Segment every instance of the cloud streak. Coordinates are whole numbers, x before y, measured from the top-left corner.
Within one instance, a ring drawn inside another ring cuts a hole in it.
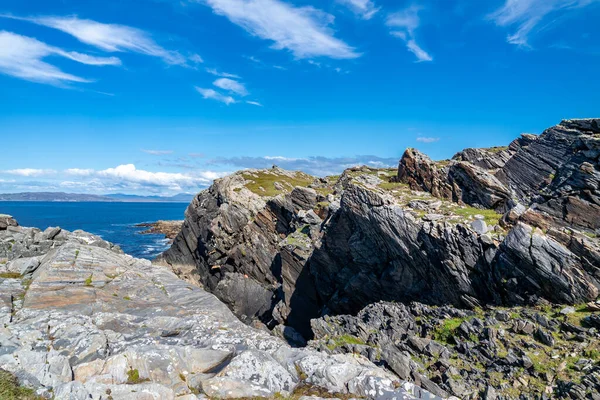
[[[115,57],[97,57],[75,52],[68,52],[32,38],[5,31],[0,31],[0,72],[15,77],[34,82],[57,85],[73,82],[86,83],[91,81],[87,79],[64,72],[57,67],[43,60],[50,56],[59,56],[83,64],[96,66],[115,65],[120,65],[120,60]]]
[[[337,2],[346,6],[351,9],[354,13],[358,15],[363,19],[368,20],[372,18],[380,9],[376,6],[374,2],[370,0],[337,0]]]
[[[351,59],[361,56],[353,48],[341,40],[337,39],[329,26],[334,20],[333,16],[312,7],[295,7],[285,2],[278,0],[194,0],[212,7],[214,13],[227,17],[231,22],[241,27],[254,36],[274,42],[272,47],[279,50],[286,49],[293,53],[296,58],[306,58],[323,56],[338,59]]]
[[[228,105],[236,103],[235,99],[233,97],[225,95],[216,91],[213,89],[207,88],[195,87],[196,90],[202,95],[204,99],[209,99],[217,101]]]
[[[437,142],[441,139],[440,138],[434,137],[417,137],[416,140],[417,142],[426,143],[432,143]]]
[[[213,85],[217,87],[232,93],[242,96],[248,95],[248,92],[244,85],[237,81],[227,78],[221,78],[214,81]]]
[[[57,173],[57,171],[50,169],[42,169],[25,168],[21,169],[14,169],[10,170],[0,171],[0,173],[18,176],[25,177],[38,177],[43,176],[52,175]]]
[[[418,15],[420,8],[416,6],[412,6],[403,10],[389,14],[386,21],[386,25],[390,28],[390,34],[401,39],[406,43],[407,49],[415,55],[418,62],[428,62],[433,61],[433,57],[418,44],[417,43],[415,37],[415,31],[420,25],[420,19]]]
[[[142,152],[152,155],[166,155],[171,154],[174,152],[171,150],[154,150],[142,149]]]
[[[578,8],[582,8],[597,2],[599,0],[506,0],[503,6],[488,16],[488,19],[492,21],[497,25],[503,27],[515,27],[516,31],[507,36],[508,43],[524,47],[529,47],[529,42],[530,36],[535,33],[537,27],[544,19],[550,15]]]
[[[81,19],[76,16],[61,17],[57,16],[25,17],[19,17],[8,15],[0,15],[3,17],[21,20],[59,30],[72,36],[81,42],[95,47],[107,52],[134,52],[160,58],[166,63],[174,65],[184,65],[189,60],[178,52],[165,49],[156,43],[147,32],[129,26],[114,24],[107,24],[87,19]],[[196,53],[191,56],[191,61],[196,63],[202,61]]]

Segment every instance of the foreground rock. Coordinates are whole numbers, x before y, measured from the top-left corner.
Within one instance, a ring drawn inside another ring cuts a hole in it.
[[[45,398],[68,399],[174,399],[268,397],[320,393],[329,397],[339,396],[387,399],[436,398],[358,355],[334,355],[307,349],[295,349],[268,333],[243,324],[213,295],[180,279],[168,269],[125,255],[116,247],[84,232],[69,232],[55,228],[42,232],[36,229],[12,227],[0,233],[1,269],[5,271],[0,276],[0,368],[14,374],[22,385],[33,388]]]
[[[441,396],[453,395],[465,399],[489,398],[532,399],[546,397],[552,398],[597,399],[600,392],[600,337],[596,320],[600,321],[595,304],[566,308],[547,305],[534,308],[460,310],[449,306],[433,307],[417,303],[408,305],[381,302],[368,306],[355,316],[330,316],[311,321],[316,340],[310,342],[311,347],[336,354],[345,353],[361,354],[376,363],[384,365],[404,379],[416,382],[428,390]]]

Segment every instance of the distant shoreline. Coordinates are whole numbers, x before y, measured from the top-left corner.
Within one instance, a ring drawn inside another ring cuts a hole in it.
[[[23,200],[25,199],[6,200],[0,199],[0,203],[16,202],[47,203],[159,203],[182,204],[188,204],[190,201],[171,201],[149,200]]]
[[[194,196],[193,194],[181,193],[171,196],[149,195],[137,195],[118,193],[100,195],[96,194],[69,193],[63,192],[22,192],[20,193],[0,193],[0,202],[74,202],[121,203],[125,202],[138,203],[190,203]]]

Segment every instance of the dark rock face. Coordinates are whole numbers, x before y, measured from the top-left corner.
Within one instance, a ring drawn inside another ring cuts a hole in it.
[[[592,228],[596,226],[598,200],[598,122],[594,120],[565,121],[539,136],[524,135],[503,149],[467,149],[446,162],[435,162],[412,148],[405,152],[397,171],[354,168],[335,179],[318,179],[277,169],[241,172],[216,181],[212,187],[198,195],[188,208],[182,230],[161,260],[187,278],[219,296],[244,321],[260,318],[270,329],[278,324],[291,326],[310,339],[310,320],[324,314],[353,314],[379,300],[471,307],[536,303],[540,298],[559,303],[581,303],[596,299],[600,285],[600,245]],[[556,174],[552,181],[546,179],[551,171]],[[500,223],[498,212],[505,214]]]

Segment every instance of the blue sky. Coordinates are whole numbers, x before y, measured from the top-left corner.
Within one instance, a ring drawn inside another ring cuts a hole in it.
[[[196,192],[215,178],[238,169],[275,165],[321,175],[336,173],[353,164],[395,165],[406,147],[416,147],[437,159],[447,158],[463,148],[506,144],[523,132],[539,133],[564,118],[597,117],[599,108],[600,71],[600,0],[216,0],[134,0],[128,1],[4,0],[0,6],[0,131],[3,154],[0,160],[0,192],[38,191],[156,193]]]

